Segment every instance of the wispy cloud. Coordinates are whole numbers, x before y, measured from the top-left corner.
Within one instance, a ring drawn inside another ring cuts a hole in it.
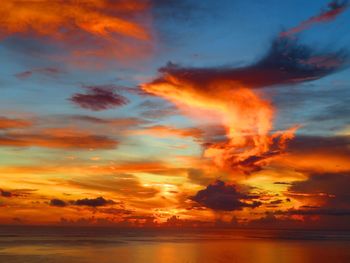
[[[299,24],[299,25],[285,31],[281,32],[281,37],[286,37],[294,35],[307,29],[319,23],[325,23],[334,20],[346,10],[349,6],[349,4],[347,0],[332,0],[328,5],[326,10],[322,10],[319,14],[308,19]]]

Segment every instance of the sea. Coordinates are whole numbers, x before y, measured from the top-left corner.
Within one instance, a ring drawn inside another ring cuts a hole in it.
[[[205,263],[311,263],[350,263],[350,231],[300,230],[212,229],[131,229],[86,227],[45,227],[23,226],[0,226],[0,263],[112,263]]]

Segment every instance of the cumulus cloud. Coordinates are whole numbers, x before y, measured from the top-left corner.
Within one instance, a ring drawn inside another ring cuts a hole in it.
[[[250,196],[246,194],[239,192],[234,185],[227,184],[222,181],[218,180],[214,183],[209,185],[204,189],[197,192],[196,195],[191,197],[190,199],[196,202],[205,207],[218,211],[229,211],[240,210],[246,207],[254,208],[260,206],[262,202],[252,200],[258,197],[254,196]]]

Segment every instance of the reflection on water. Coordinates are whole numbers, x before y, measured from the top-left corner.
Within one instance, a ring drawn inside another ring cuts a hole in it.
[[[55,262],[100,263],[108,262],[141,263],[164,262],[168,263],[213,262],[274,263],[304,263],[315,262],[319,263],[328,262],[334,263],[338,262],[345,263],[350,262],[350,234],[346,232],[300,231],[225,230],[200,230],[182,231],[160,230],[127,230],[80,228],[18,228],[0,227],[0,262],[13,263]]]

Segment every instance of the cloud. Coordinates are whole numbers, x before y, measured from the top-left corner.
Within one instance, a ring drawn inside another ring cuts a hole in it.
[[[290,209],[286,211],[278,211],[274,212],[274,214],[279,215],[293,215],[312,216],[350,216],[350,209],[346,209],[328,208],[321,209],[323,208],[319,209]]]
[[[288,182],[276,181],[278,182],[274,182],[274,184],[281,185],[289,185],[292,183]]]
[[[208,91],[214,83],[225,81],[232,81],[231,90],[242,86],[252,88],[261,88],[271,86],[287,84],[297,84],[318,79],[332,73],[341,68],[346,59],[347,55],[341,51],[330,53],[321,53],[308,46],[301,44],[296,40],[287,38],[276,38],[267,52],[261,59],[251,65],[239,68],[233,67],[199,68],[182,67],[175,64],[171,63],[159,70],[163,75],[159,78],[153,81],[154,84],[169,84],[184,83],[194,86],[200,86]],[[145,90],[147,91],[147,85]]]
[[[70,149],[112,149],[116,147],[118,143],[117,141],[108,137],[100,135],[95,135],[82,131],[78,131],[67,129],[45,129],[47,130],[42,130],[35,133],[27,133],[23,132],[13,133],[15,132],[0,134],[0,146],[19,147],[42,147],[47,148]]]
[[[97,111],[105,110],[114,108],[122,106],[127,104],[128,100],[123,96],[115,92],[115,87],[107,85],[107,86],[101,85],[103,86],[90,86],[84,87],[88,90],[86,94],[81,93],[77,93],[73,95],[70,99],[72,102],[82,108]]]
[[[38,73],[46,76],[55,77],[63,73],[60,69],[52,67],[46,67],[42,68],[37,68],[30,70],[25,71],[15,74],[16,77],[23,80],[28,78],[32,76],[33,74]]]
[[[125,1],[123,0],[105,0],[107,1],[96,0],[80,2],[71,1],[67,1],[63,4],[56,1],[45,0],[41,1],[29,1],[23,2],[19,5],[16,0],[8,0],[0,6],[1,23],[0,28],[0,37],[5,38],[12,36],[24,38],[30,37],[40,39],[47,44],[52,45],[60,43],[66,50],[70,50],[70,55],[74,57],[92,57],[121,58],[140,55],[145,52],[144,45],[151,40],[151,33],[149,28],[150,12],[150,5],[148,1],[138,0]]]
[[[220,142],[209,141],[205,145],[204,157],[212,158],[217,165],[226,169],[237,170],[249,173],[259,170],[277,156],[284,152],[287,142],[292,139],[298,126],[271,134],[275,112],[273,105],[261,97],[255,90],[259,88],[289,84],[296,84],[318,79],[342,68],[347,56],[344,52],[324,53],[319,53],[307,46],[299,44],[296,40],[285,38],[277,38],[273,42],[266,55],[256,62],[249,66],[238,68],[231,67],[197,68],[182,67],[171,63],[160,69],[161,76],[150,82],[142,85],[142,89],[150,93],[164,98],[172,102],[186,114],[197,120],[215,121],[226,128],[226,138]]]
[[[68,204],[64,201],[59,199],[53,199],[51,200],[50,201],[50,205],[53,206],[60,207],[64,207]]]
[[[217,180],[216,182],[207,186],[205,190],[200,190],[196,195],[189,198],[205,207],[218,211],[229,211],[240,210],[245,207],[255,208],[261,205],[261,203],[257,201],[253,201],[256,197],[247,195],[243,193],[238,192],[234,185],[227,184],[223,181]]]
[[[284,217],[280,218],[276,216],[272,213],[267,213],[266,215],[260,218],[252,220],[248,222],[247,226],[251,228],[273,229],[289,229],[302,228],[308,225],[303,222],[305,221],[294,219],[296,218]],[[286,238],[293,239],[293,237],[289,236],[288,237],[284,237]]]
[[[0,196],[5,197],[12,197],[13,196],[11,192],[9,191],[7,191],[0,189]]]
[[[211,182],[212,182],[215,177],[219,177],[219,174],[215,174],[211,174],[206,172],[206,169],[202,169],[190,168],[187,172],[187,177],[192,183],[202,185],[207,185]],[[221,173],[220,173],[221,176],[223,174]]]
[[[350,136],[302,136],[300,135],[295,137],[295,139],[290,142],[288,146],[288,151],[282,156],[275,159],[272,163],[278,166],[290,167],[298,171],[312,173],[319,173],[332,172],[336,173],[349,171],[350,169],[349,157],[350,153]]]
[[[157,102],[149,100],[147,100],[138,105],[138,108],[142,110],[143,111],[139,114],[143,117],[149,119],[153,119],[157,120],[175,115],[177,115],[180,113],[176,110],[178,109],[172,105],[168,105],[163,102]]]
[[[64,117],[65,121],[68,118],[75,121],[87,122],[91,124],[106,124],[112,126],[114,126],[120,128],[128,128],[138,126],[142,124],[147,124],[148,122],[142,119],[133,117],[125,118],[101,118],[93,116],[85,115],[65,115]]]
[[[30,127],[32,124],[33,123],[27,120],[19,119],[14,119],[0,116],[0,130],[10,129],[17,128],[23,128]]]
[[[85,198],[71,201],[67,202],[60,199],[55,198],[50,200],[50,205],[53,206],[60,207],[64,207],[70,205],[80,206],[97,207],[116,204],[117,203],[112,200],[108,200],[100,196],[101,197],[93,198]],[[108,212],[113,213],[110,211],[103,211],[107,213]]]
[[[303,200],[309,205],[321,206],[321,208],[342,209],[350,209],[350,198],[349,191],[348,187],[350,183],[350,171],[345,172],[333,173],[314,173],[310,174],[308,178],[303,181],[299,181],[292,183],[288,190],[288,194],[295,198]]]
[[[136,176],[129,174],[122,174],[116,175],[117,172],[121,172],[124,170],[121,166],[120,171],[118,171],[118,167],[112,167],[109,173],[113,174],[107,174],[107,171],[100,171],[100,173],[104,172],[106,175],[97,177],[91,176],[84,177],[80,179],[73,179],[66,181],[66,183],[73,186],[77,186],[81,188],[86,189],[101,191],[117,194],[124,197],[131,198],[139,198],[144,199],[153,197],[160,191],[154,188],[145,186],[141,184],[139,180]],[[144,167],[144,169],[135,167],[126,167],[125,172],[136,172],[138,171],[147,172],[147,167]]]
[[[334,20],[346,10],[349,6],[348,0],[332,0],[328,5],[327,9],[322,11],[317,15],[310,18],[304,21],[297,26],[287,30],[281,33],[281,37],[285,37],[289,36],[294,35],[307,29],[316,24],[321,23],[325,23]]]
[[[145,127],[144,129],[135,131],[135,133],[143,135],[150,135],[156,137],[162,137],[160,138],[167,137],[171,137],[173,136],[182,138],[191,137],[198,140],[202,137],[202,132],[200,129],[196,128],[178,128],[169,126],[161,125],[157,125],[153,126]]]
[[[98,197],[96,198],[88,199],[90,198],[79,199],[75,201],[72,202],[72,204],[79,206],[86,206],[95,207],[104,206],[114,204],[116,203],[112,200],[106,200],[106,199],[102,197]]]
[[[350,148],[349,150],[350,142],[350,136],[316,136],[308,135],[310,136],[305,135],[301,136],[296,136],[294,140],[289,144],[289,152],[326,152],[330,150],[332,151],[332,154],[342,154],[346,155],[350,154]]]
[[[129,215],[133,213],[133,211],[122,208],[102,208],[98,210],[100,211],[99,212],[107,214],[118,215]]]

